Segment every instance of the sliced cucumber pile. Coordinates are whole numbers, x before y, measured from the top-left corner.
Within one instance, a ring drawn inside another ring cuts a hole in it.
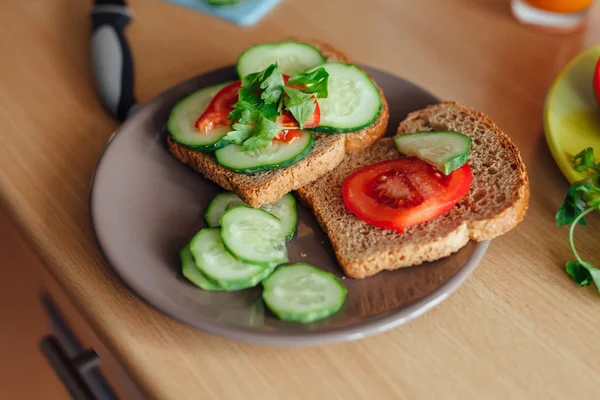
[[[279,200],[274,203],[264,204],[260,208],[268,212],[276,217],[280,220],[281,229],[286,241],[291,240],[296,230],[298,217],[296,206],[296,198],[289,192]],[[248,206],[234,192],[225,192],[216,196],[211,202],[205,214],[205,221],[209,227],[216,227],[220,226],[220,220],[223,213],[232,208],[239,206]]]
[[[252,47],[243,52],[239,58],[237,64],[237,68],[238,74],[241,78],[249,74],[261,71],[277,61],[282,73],[292,76],[307,69],[324,63],[326,60],[322,53],[313,46],[305,43],[293,41],[284,41],[286,42],[260,44]]]
[[[395,144],[399,152],[409,156],[415,156],[431,164],[441,171],[443,174],[448,175],[453,171],[459,168],[467,162],[472,140],[469,136],[453,131],[442,131],[438,132],[421,132],[405,134],[394,137]]]
[[[195,123],[206,109],[213,98],[219,91],[229,83],[225,83],[201,89],[191,94],[178,102],[172,110],[167,123],[167,128],[173,139],[177,142],[185,146],[201,152],[211,152],[229,145],[230,141],[221,139],[230,131],[230,127],[226,126],[218,127],[207,133],[201,133],[195,128]]]
[[[207,278],[215,282],[221,288],[228,291],[244,289],[255,286],[270,274],[273,270],[274,266],[263,266],[244,262],[238,259],[228,252],[223,244],[220,228],[207,228],[202,230],[194,237],[190,243],[190,250],[196,265]]]
[[[333,275],[308,264],[299,263],[278,268],[273,274],[263,281],[263,299],[271,311],[282,320],[306,323],[324,318],[338,311],[344,303],[347,291],[339,279]]]
[[[328,90],[328,97],[318,100],[320,111],[320,125],[312,130],[330,133],[344,133],[357,131],[373,124],[379,117],[382,107],[382,100],[378,89],[369,76],[357,66],[340,62],[329,62],[319,66],[324,68],[329,73]]]
[[[262,297],[269,309],[279,318],[285,321],[307,323],[330,316],[342,307],[347,293],[346,289],[338,278],[309,264],[301,263],[275,268],[280,264],[288,261],[285,245],[284,232],[293,235],[297,222],[296,201],[292,194],[288,194],[278,201],[264,207],[268,211],[237,205],[243,202],[233,193],[227,192],[216,195],[206,212],[205,217],[208,224],[218,226],[203,229],[195,235],[193,239],[181,249],[180,254],[183,275],[190,281],[202,289],[209,291],[235,291],[253,287],[262,281],[264,290]]]
[[[301,131],[302,135],[300,138],[290,143],[272,141],[267,147],[249,151],[243,151],[242,145],[231,144],[214,152],[217,161],[220,165],[237,173],[242,174],[251,174],[288,167],[298,162],[307,156],[314,146],[314,140],[312,134],[307,131]]]
[[[279,219],[265,211],[248,207],[238,206],[225,212],[221,218],[222,235],[223,241],[228,250],[241,260],[259,265],[270,266],[287,262],[287,250],[285,246],[285,238],[282,231]]]

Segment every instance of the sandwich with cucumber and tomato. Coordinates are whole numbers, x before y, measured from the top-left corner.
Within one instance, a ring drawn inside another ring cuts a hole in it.
[[[227,190],[235,192],[244,202],[253,207],[275,202],[287,193],[320,178],[340,163],[347,152],[363,151],[384,135],[389,117],[387,103],[380,87],[359,67],[351,63],[347,56],[325,44],[312,41],[285,41],[257,45],[243,52],[237,61],[238,80],[200,89],[183,99],[173,108],[167,124],[169,149],[176,158]]]

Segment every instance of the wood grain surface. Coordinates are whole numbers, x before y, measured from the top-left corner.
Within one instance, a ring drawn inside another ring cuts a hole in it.
[[[349,399],[366,397],[415,399],[450,398],[506,399],[535,398],[558,399],[591,399],[600,397],[598,343],[600,297],[594,287],[578,288],[565,274],[562,266],[570,257],[567,228],[557,228],[552,218],[569,186],[550,157],[542,132],[542,107],[547,88],[561,67],[581,49],[600,40],[600,5],[594,9],[587,29],[568,36],[550,36],[523,28],[511,19],[507,1],[495,0],[338,0],[286,0],[256,27],[245,29],[157,0],[130,1],[137,17],[127,32],[135,56],[137,95],[142,102],[183,79],[234,62],[240,52],[253,43],[296,35],[309,35],[327,41],[349,53],[358,62],[372,65],[413,81],[441,97],[456,100],[488,113],[520,148],[530,173],[532,196],[526,219],[517,229],[493,242],[481,265],[458,291],[434,310],[400,328],[356,342],[309,349],[266,348],[237,343],[200,333],[159,314],[128,292],[106,266],[93,240],[87,215],[88,187],[92,172],[105,143],[117,124],[106,114],[94,92],[89,54],[90,2],[65,0],[5,1],[0,5],[0,193],[9,211],[108,348],[122,362],[149,397],[160,399],[234,398],[308,398]],[[589,226],[576,233],[582,255],[599,263],[600,218],[594,215]]]

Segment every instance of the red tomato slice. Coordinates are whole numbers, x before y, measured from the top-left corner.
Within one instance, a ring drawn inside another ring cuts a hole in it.
[[[211,101],[202,115],[197,120],[195,124],[196,128],[202,133],[206,133],[211,130],[220,125],[228,125],[231,123],[228,119],[229,114],[233,108],[234,104],[238,101],[238,91],[241,86],[241,81],[235,81],[219,91]]]
[[[593,88],[598,105],[600,106],[600,59],[599,59],[596,66],[593,79]]]
[[[468,193],[472,178],[471,170],[468,163],[446,176],[431,165],[415,157],[408,157],[376,163],[355,171],[344,181],[342,189],[343,199],[347,208],[360,219],[370,224],[381,228],[392,229],[402,232],[407,227],[433,219],[447,212]]]
[[[301,131],[297,129],[293,129],[289,130],[283,130],[278,133],[273,139],[273,141],[281,142],[285,143],[289,143],[293,142],[302,137]]]

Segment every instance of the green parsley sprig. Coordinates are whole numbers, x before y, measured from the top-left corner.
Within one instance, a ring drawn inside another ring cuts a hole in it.
[[[238,92],[238,100],[229,116],[229,120],[233,122],[232,129],[224,138],[242,146],[244,152],[266,147],[275,136],[282,130],[290,128],[280,126],[275,122],[284,108],[289,111],[302,129],[316,108],[315,97],[324,98],[328,96],[328,73],[323,67],[310,72],[300,73],[289,79],[290,84],[298,87],[298,89],[285,86],[282,74],[276,62],[262,71],[248,75],[242,78],[242,85]]]
[[[571,186],[561,207],[557,212],[555,218],[558,226],[562,226],[571,224],[569,236],[571,248],[576,260],[567,262],[566,265],[566,272],[575,282],[581,286],[589,285],[593,281],[600,292],[600,269],[596,268],[588,261],[583,260],[579,255],[575,247],[574,240],[574,230],[577,225],[587,225],[583,217],[595,210],[600,210],[600,163],[595,164],[594,151],[592,148],[587,148],[573,157],[573,162],[577,171],[584,172],[593,172],[593,174],[587,178],[576,182]]]

